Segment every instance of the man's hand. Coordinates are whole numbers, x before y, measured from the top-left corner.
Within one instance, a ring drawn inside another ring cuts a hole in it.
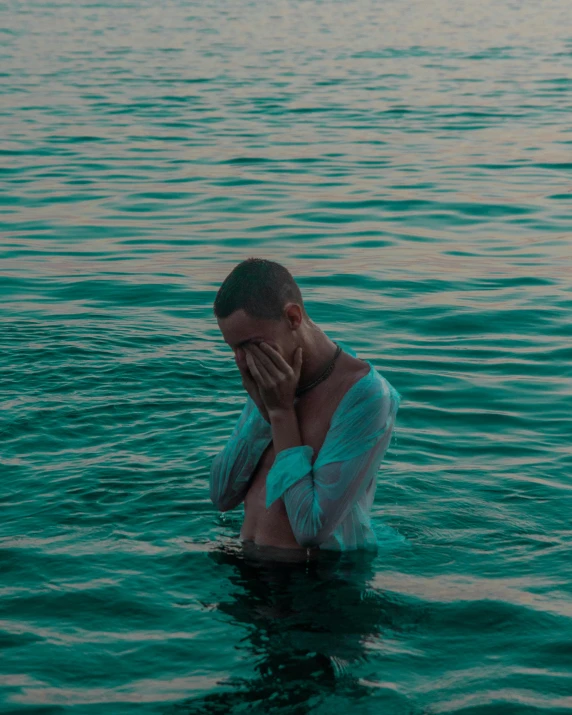
[[[267,414],[271,417],[273,413],[288,412],[294,408],[295,391],[298,385],[302,363],[302,348],[298,346],[294,358],[294,365],[290,366],[278,351],[263,341],[258,344],[251,343],[244,348],[248,367],[258,387],[260,397],[266,408]]]
[[[236,363],[241,375],[243,386],[258,408],[263,418],[270,424],[270,419],[264,403],[260,394],[258,384],[251,374],[246,359],[245,351],[242,347],[237,350]]]

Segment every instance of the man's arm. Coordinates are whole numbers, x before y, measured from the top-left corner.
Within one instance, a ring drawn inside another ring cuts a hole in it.
[[[399,395],[385,379],[380,380],[372,375],[343,398],[335,413],[324,443],[312,466],[313,448],[301,444],[298,425],[289,411],[271,415],[272,430],[277,453],[275,461],[267,477],[267,509],[276,498],[283,499],[294,535],[300,545],[306,547],[319,545],[328,539],[375,477],[390,441],[399,404]]]
[[[297,415],[293,405],[291,408],[282,410],[270,411],[269,415],[275,452],[277,454],[285,449],[302,445],[301,437]]]
[[[214,505],[221,511],[227,511],[236,507],[243,501],[247,491],[250,478],[262,454],[272,439],[270,426],[263,418],[251,397],[247,396],[247,401],[236,423],[232,433],[224,449],[215,456],[211,464],[209,484],[210,488],[210,497]]]

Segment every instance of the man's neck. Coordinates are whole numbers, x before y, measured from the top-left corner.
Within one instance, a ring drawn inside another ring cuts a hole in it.
[[[299,385],[303,386],[307,385],[321,375],[335,354],[336,350],[336,346],[332,340],[322,331],[319,328],[310,329],[303,337],[301,343],[303,351],[303,360],[300,375]]]

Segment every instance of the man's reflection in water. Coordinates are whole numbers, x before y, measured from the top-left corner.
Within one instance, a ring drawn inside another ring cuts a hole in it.
[[[229,592],[229,600],[218,603],[216,608],[249,627],[246,641],[258,678],[225,680],[220,693],[214,693],[179,705],[185,713],[279,712],[292,714],[305,713],[334,692],[352,700],[369,694],[372,689],[351,675],[349,665],[367,659],[367,642],[379,637],[381,628],[391,627],[397,604],[384,599],[381,594],[367,588],[374,575],[373,563],[377,553],[362,550],[349,553],[291,550],[256,546],[251,542],[243,542],[238,546],[223,546],[211,552],[210,557],[220,564],[231,565],[236,569],[228,578],[234,586]],[[237,689],[228,692],[229,684]]]

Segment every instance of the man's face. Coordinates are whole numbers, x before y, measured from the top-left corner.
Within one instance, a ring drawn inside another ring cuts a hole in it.
[[[259,343],[263,341],[267,343],[281,354],[289,364],[293,364],[289,355],[296,348],[292,343],[292,331],[288,329],[284,320],[272,320],[252,318],[244,310],[240,309],[225,318],[216,319],[224,339],[234,352],[236,364],[241,369],[248,369],[246,360],[245,349],[251,343]]]

